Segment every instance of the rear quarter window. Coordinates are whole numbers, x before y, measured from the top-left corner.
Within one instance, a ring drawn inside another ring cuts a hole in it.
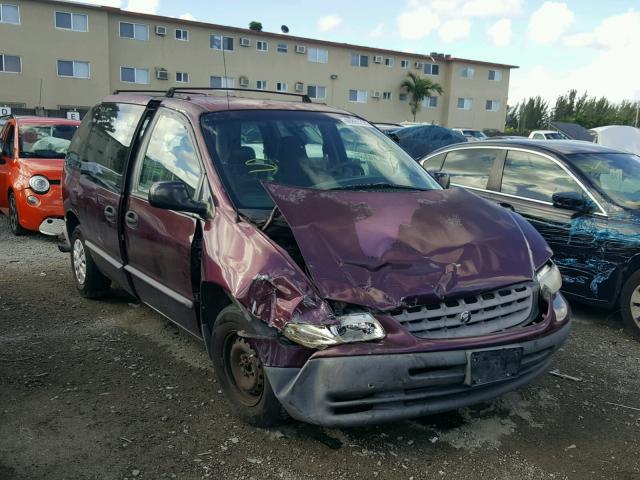
[[[423,167],[430,172],[436,172],[441,170],[444,161],[446,156],[446,152],[434,156],[425,160],[423,163]]]

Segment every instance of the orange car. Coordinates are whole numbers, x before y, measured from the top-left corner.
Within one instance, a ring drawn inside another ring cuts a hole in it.
[[[8,117],[0,133],[0,211],[9,217],[11,230],[16,235],[21,235],[29,231],[37,231],[50,235],[61,235],[64,226],[61,187],[61,180],[65,155],[71,139],[79,125],[79,121],[55,118],[35,117]]]

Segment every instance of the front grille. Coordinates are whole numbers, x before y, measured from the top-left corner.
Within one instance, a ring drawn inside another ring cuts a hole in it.
[[[495,291],[450,301],[449,300],[436,304],[406,308],[392,313],[392,317],[416,337],[432,339],[466,337],[493,333],[509,329],[527,323],[537,315],[537,287],[530,283],[503,288]]]

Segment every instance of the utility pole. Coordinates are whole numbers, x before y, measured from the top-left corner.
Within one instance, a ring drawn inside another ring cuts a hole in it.
[[[635,121],[634,125],[637,129],[638,125],[638,122],[640,110],[640,100],[636,101],[636,110]]]

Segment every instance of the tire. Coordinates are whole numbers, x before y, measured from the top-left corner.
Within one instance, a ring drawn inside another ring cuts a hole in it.
[[[95,264],[90,253],[87,249],[79,226],[74,229],[72,234],[70,256],[72,273],[75,281],[76,287],[82,297],[93,299],[103,297],[109,293],[111,282],[109,278],[103,275]]]
[[[215,372],[225,395],[236,415],[248,424],[258,427],[267,427],[281,424],[286,418],[286,414],[274,393],[264,372],[262,363],[246,340],[237,335],[238,331],[254,332],[254,329],[235,305],[231,305],[222,310],[215,321],[211,338],[210,350]]]
[[[631,335],[640,340],[640,271],[637,271],[628,278],[623,287],[620,296],[620,306],[621,314],[625,328]]]
[[[8,196],[9,210],[9,220],[10,228],[12,232],[15,236],[21,236],[27,234],[28,232],[27,230],[20,226],[19,217],[15,197],[13,192],[9,192]]]

